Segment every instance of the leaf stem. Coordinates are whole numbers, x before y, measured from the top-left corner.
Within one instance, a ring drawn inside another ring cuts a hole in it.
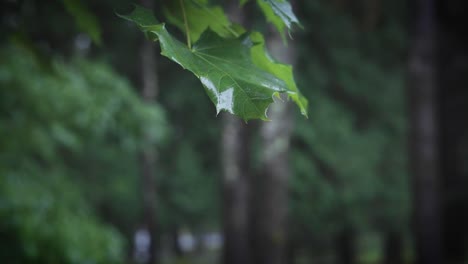
[[[188,21],[186,15],[185,7],[183,1],[184,0],[179,0],[180,5],[182,10],[183,15],[184,23],[186,34],[187,41],[187,45],[191,50],[191,43],[190,32],[188,24]]]

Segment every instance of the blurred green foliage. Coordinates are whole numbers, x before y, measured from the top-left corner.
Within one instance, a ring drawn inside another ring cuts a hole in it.
[[[119,232],[99,219],[93,211],[110,199],[116,208],[111,208],[109,214],[118,214],[120,221],[130,218],[132,225],[138,212],[137,165],[136,161],[137,151],[143,148],[142,135],[150,135],[150,145],[155,145],[166,137],[167,133],[164,111],[156,105],[147,105],[140,100],[128,83],[117,75],[105,64],[95,61],[88,61],[78,58],[66,63],[63,59],[51,58],[49,67],[45,67],[29,50],[4,45],[1,50],[0,79],[1,92],[0,103],[0,144],[2,148],[0,155],[0,232],[12,240],[1,239],[1,259],[9,259],[11,263],[118,263],[123,261],[125,241]]]
[[[198,80],[189,72],[180,70],[179,66],[166,59],[160,59],[160,85],[169,89],[161,89],[160,101],[166,110],[168,119],[174,132],[163,147],[159,158],[160,170],[158,179],[161,221],[162,227],[166,230],[188,227],[200,231],[217,229],[220,224],[219,211],[221,195],[219,191],[221,171],[219,154],[220,146],[221,125],[220,118],[214,114],[215,108],[201,87]]]
[[[83,32],[87,33],[92,40],[98,45],[102,44],[101,35],[101,29],[95,16],[85,7],[81,1],[75,0],[62,0],[66,10],[73,16],[78,29]]]
[[[294,171],[291,182],[292,194],[291,204],[293,240],[298,239],[309,251],[309,255],[331,254],[340,232],[350,229],[362,234],[378,231],[384,234],[391,231],[404,235],[408,233],[409,211],[409,197],[407,177],[405,88],[405,50],[404,19],[400,18],[402,8],[389,8],[381,7],[380,20],[369,30],[362,20],[365,15],[356,15],[348,10],[365,10],[363,5],[349,3],[346,9],[325,1],[307,1],[301,9],[305,28],[298,46],[300,56],[298,82],[306,97],[310,99],[309,121],[304,121],[298,118],[293,138],[292,163]]]

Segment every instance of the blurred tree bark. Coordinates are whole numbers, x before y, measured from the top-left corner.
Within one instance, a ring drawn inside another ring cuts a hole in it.
[[[441,147],[440,147],[443,196],[443,254],[445,263],[466,263],[468,244],[468,200],[468,170],[466,165],[468,157],[468,124],[467,120],[468,106],[468,30],[466,26],[468,5],[467,1],[453,0],[439,0],[437,8],[439,17],[439,38],[438,55],[440,68],[439,73],[439,92],[438,96],[440,104],[440,131]]]
[[[223,177],[222,181],[223,201],[222,211],[224,244],[223,249],[223,264],[248,264],[250,259],[249,246],[248,242],[249,204],[250,145],[250,129],[247,124],[233,115],[227,113],[222,115],[223,119],[222,151],[223,165]],[[228,1],[227,9],[231,20],[242,24],[245,20],[243,14],[239,8],[238,1]]]
[[[269,111],[269,118],[273,121],[267,122],[263,122],[261,127],[262,153],[262,159],[261,170],[255,184],[255,196],[252,201],[254,205],[252,222],[252,245],[253,263],[274,264],[286,263],[287,257],[287,252],[286,244],[288,239],[287,224],[288,202],[288,182],[290,175],[288,157],[290,146],[290,138],[293,125],[293,117],[290,105],[285,98],[284,102],[277,102],[271,105]],[[266,41],[272,55],[280,61],[285,63],[294,64],[294,48],[291,41],[287,48],[279,35],[276,31],[267,36]]]
[[[381,0],[365,0],[364,4],[365,14],[363,18],[363,30],[368,31],[373,31],[377,27],[378,23],[381,18],[382,8],[382,4]]]
[[[436,39],[435,6],[434,0],[415,0],[411,2],[412,18],[410,22],[411,29],[409,59],[408,85],[409,93],[409,131],[410,167],[412,175],[413,199],[413,225],[417,262],[421,264],[434,264],[442,263],[441,255],[440,208],[439,177],[438,135],[436,91],[436,63],[435,59]]]
[[[403,258],[402,252],[403,244],[403,239],[401,233],[396,231],[388,231],[385,235],[384,248],[384,264],[400,264],[404,263]]]
[[[223,117],[223,136],[222,140],[223,166],[223,228],[224,238],[223,263],[228,264],[238,264],[249,263],[250,253],[249,255],[248,234],[249,190],[248,191],[249,175],[249,161],[250,157],[249,152],[249,129],[246,123],[234,116],[226,113]]]
[[[143,220],[142,218],[143,227],[148,231],[150,240],[149,253],[146,263],[152,264],[159,262],[157,255],[158,248],[157,221],[157,217],[156,213],[157,207],[157,195],[155,178],[156,172],[156,150],[152,144],[148,144],[145,149],[140,155],[141,178],[140,182],[143,199]],[[140,51],[141,83],[142,87],[141,91],[141,95],[144,101],[148,103],[155,103],[159,87],[158,86],[157,65],[155,47],[150,41],[143,39],[141,43]],[[154,8],[154,2],[151,0],[139,0],[142,5],[153,10]],[[150,135],[144,135],[147,139]]]
[[[356,263],[356,249],[355,251],[356,235],[355,230],[350,226],[345,226],[338,234],[336,243],[337,249],[337,264],[352,264]]]

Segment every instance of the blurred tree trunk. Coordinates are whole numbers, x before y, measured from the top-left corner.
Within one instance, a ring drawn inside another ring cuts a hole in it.
[[[436,79],[435,44],[436,32],[434,0],[413,0],[412,5],[412,13],[409,59],[409,113],[410,117],[409,132],[410,163],[412,176],[413,198],[413,226],[416,249],[417,263],[424,264],[441,263],[440,225],[439,168],[438,145],[437,138],[438,134],[436,116],[437,109],[436,98]]]
[[[443,241],[444,259],[446,263],[466,263],[467,259],[468,239],[468,186],[468,170],[466,165],[468,158],[468,124],[467,120],[468,106],[468,38],[468,30],[466,26],[468,5],[467,1],[451,0],[438,0],[438,11],[440,19],[439,42],[438,51],[439,65],[444,66],[439,69],[440,130],[441,148],[441,164],[443,196]]]
[[[157,206],[157,201],[155,177],[156,173],[156,151],[152,144],[148,144],[145,150],[140,154],[141,180],[141,190],[143,197],[143,227],[148,231],[150,241],[148,258],[146,263],[158,263],[157,253],[158,249],[157,220],[156,212]],[[150,41],[143,39],[141,45],[140,51],[141,83],[142,86],[141,95],[144,101],[150,103],[155,103],[158,90],[158,86],[157,65],[155,47]],[[154,4],[152,0],[140,0],[140,3],[147,8],[154,9]],[[147,139],[150,135],[144,135]]]
[[[288,263],[292,264],[296,263],[297,247],[290,237],[286,246],[287,247],[286,252],[286,262],[284,263]]]
[[[288,196],[288,182],[290,175],[288,158],[293,118],[289,103],[285,102],[277,102],[271,105],[269,111],[269,118],[273,121],[267,122],[263,122],[261,128],[262,152],[262,158],[261,171],[258,176],[255,188],[255,196],[253,200],[255,208],[253,211],[252,232],[253,263],[272,264],[286,263],[287,253],[286,243],[288,239],[287,228]],[[294,64],[294,48],[291,42],[286,48],[277,32],[267,35],[267,44],[273,56],[282,62]]]
[[[348,227],[344,227],[339,234],[338,234],[336,243],[337,249],[337,264],[352,264],[356,263],[356,259],[355,252],[356,254],[355,245],[355,232],[352,228]]]
[[[228,264],[238,264],[249,263],[248,230],[248,214],[249,210],[248,206],[249,200],[248,192],[249,172],[249,161],[250,157],[248,128],[246,123],[234,116],[226,113],[223,117],[223,136],[222,140],[223,156],[223,222],[224,242],[223,259],[223,263]]]
[[[377,27],[379,20],[381,17],[382,9],[382,5],[381,0],[365,0],[364,5],[365,13],[364,11],[363,22],[363,30],[368,31],[373,31]]]
[[[171,240],[171,244],[172,250],[176,257],[182,257],[183,255],[182,249],[179,243],[179,234],[178,230],[176,226],[172,226],[170,232]]]
[[[248,264],[250,259],[248,240],[249,236],[248,232],[249,198],[250,151],[249,132],[249,128],[245,122],[230,114],[225,113],[223,115],[222,156],[223,154],[223,178],[222,182],[223,198],[223,204],[222,208],[224,245],[223,248],[223,264]],[[245,22],[244,17],[238,6],[238,1],[229,1],[227,8],[230,19],[238,23]]]
[[[384,264],[401,264],[403,263],[403,259],[402,250],[403,249],[402,238],[401,234],[395,231],[388,231],[385,235],[384,248]]]

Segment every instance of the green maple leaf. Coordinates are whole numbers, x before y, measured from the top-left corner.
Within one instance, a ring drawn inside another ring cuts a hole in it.
[[[150,27],[161,23],[155,18],[155,17],[152,12],[148,9],[135,4],[134,3],[134,8],[130,14],[126,15],[122,15],[117,13],[118,16],[122,18],[126,19],[134,23],[143,31],[147,38],[153,41],[157,41],[158,40],[158,36],[149,30],[146,29]]]
[[[300,110],[302,115],[307,116],[308,101],[300,92],[296,85],[293,74],[293,69],[291,65],[284,64],[277,62],[270,56],[265,47],[265,41],[262,35],[258,32],[253,32],[250,36],[252,40],[256,45],[252,47],[251,53],[253,62],[259,67],[264,70],[274,75],[282,80],[286,83],[287,87],[287,91],[288,97],[292,99],[296,103]]]
[[[292,10],[291,4],[286,0],[257,0],[257,3],[268,21],[272,23],[277,29],[280,33],[284,41],[285,39],[285,29],[292,30],[293,26],[296,25],[302,28],[302,26]],[[241,5],[245,4],[249,0],[240,0]]]
[[[169,23],[174,25],[187,34],[184,21],[184,12],[185,10],[185,18],[189,27],[188,33],[190,36],[192,42],[196,42],[204,31],[209,28],[221,36],[226,37],[232,37],[236,36],[238,32],[232,27],[231,23],[225,14],[222,8],[218,6],[207,6],[207,2],[202,0],[181,0],[184,6],[184,10],[180,6],[181,2],[172,0],[165,9],[165,15]]]
[[[287,91],[285,82],[262,70],[253,64],[250,58],[250,50],[252,43],[246,35],[231,39],[223,39],[211,30],[207,30],[194,45],[191,49],[170,35],[163,24],[149,26],[141,22],[140,16],[147,17],[147,10],[137,6],[131,14],[122,17],[134,22],[148,35],[155,34],[160,42],[162,54],[193,73],[199,78],[212,102],[215,104],[217,112],[226,111],[236,115],[246,120],[258,118],[266,120],[266,110],[273,101],[273,96],[277,93]]]
[[[257,118],[267,120],[266,111],[268,107],[273,101],[274,96],[287,92],[292,99],[297,102],[304,114],[308,102],[299,94],[294,82],[291,69],[284,65],[278,64],[269,59],[258,35],[253,35],[259,43],[257,47],[253,48],[253,42],[247,33],[235,38],[225,39],[209,29],[204,32],[191,49],[175,38],[168,32],[163,24],[148,25],[150,11],[141,7],[137,6],[133,12],[128,15],[119,15],[122,17],[136,23],[145,34],[154,40],[159,40],[161,46],[162,54],[191,72],[198,77],[216,108],[217,112],[224,111],[234,114],[245,120],[255,119]]]

